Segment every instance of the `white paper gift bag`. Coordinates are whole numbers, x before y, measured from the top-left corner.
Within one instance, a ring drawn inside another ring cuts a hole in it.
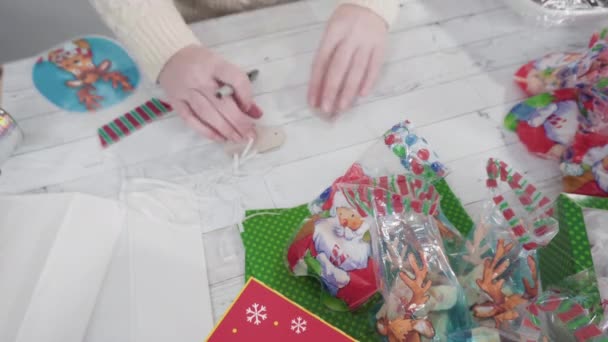
[[[98,293],[102,287],[115,244],[121,230],[123,220],[121,208],[117,202],[78,194],[66,194],[48,195],[0,196],[0,341],[33,342],[43,341],[52,342],[80,342],[84,338],[91,314],[94,310]]]
[[[193,193],[185,188],[162,182],[140,181],[127,182],[122,197],[127,209],[125,231],[119,241],[113,261],[87,334],[86,342],[129,342],[202,341],[213,328],[212,313],[202,237],[200,218]]]
[[[77,194],[37,195],[0,197],[0,342],[78,342],[82,341],[101,342],[201,341],[207,336],[213,325],[201,229],[197,212],[191,205],[188,191],[167,190],[160,187],[152,187],[141,192],[139,188],[123,193],[123,202]]]

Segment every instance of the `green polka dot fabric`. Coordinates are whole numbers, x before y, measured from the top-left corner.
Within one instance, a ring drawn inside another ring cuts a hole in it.
[[[460,201],[452,191],[446,181],[443,179],[433,184],[441,195],[440,205],[442,211],[448,219],[459,231],[463,236],[467,236],[475,224],[462,205]]]
[[[556,208],[559,225],[559,231],[557,235],[547,247],[539,251],[541,278],[544,289],[561,283],[566,278],[587,270],[593,271],[593,262],[591,254],[591,249],[586,230],[583,213],[583,208],[591,208],[608,210],[608,199],[586,196],[561,194],[558,199]]]
[[[246,252],[246,278],[254,277],[315,314],[327,322],[356,339],[362,341],[378,341],[378,336],[375,331],[375,323],[373,317],[377,308],[378,298],[369,302],[356,312],[332,311],[322,302],[323,291],[319,280],[309,277],[293,277],[286,264],[285,257],[286,250],[294,235],[304,220],[310,216],[307,206],[303,205],[292,209],[260,210],[246,212],[249,219],[244,222],[244,231],[242,237]],[[445,215],[459,231],[465,234],[473,227],[473,222],[447,184],[444,179],[434,184],[441,195],[441,209]]]

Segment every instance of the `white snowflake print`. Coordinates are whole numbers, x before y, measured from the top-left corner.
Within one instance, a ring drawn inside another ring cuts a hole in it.
[[[302,319],[301,317],[297,317],[297,318],[291,320],[291,330],[298,334],[302,333],[306,331],[306,327],[307,323],[306,320]]]
[[[247,322],[257,325],[261,324],[261,322],[267,319],[267,313],[266,308],[265,306],[254,303],[251,307],[247,308],[246,312],[247,318]]]

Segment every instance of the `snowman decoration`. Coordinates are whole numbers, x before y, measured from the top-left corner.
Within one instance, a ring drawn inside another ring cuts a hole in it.
[[[350,283],[350,271],[367,268],[371,252],[371,247],[366,238],[370,226],[365,217],[361,216],[359,212],[351,207],[342,192],[336,192],[333,199],[333,203],[330,212],[330,217],[318,220],[315,225],[313,236],[314,247],[317,252],[316,259],[320,264],[322,270],[321,277],[325,286],[332,295],[336,296],[339,290]]]

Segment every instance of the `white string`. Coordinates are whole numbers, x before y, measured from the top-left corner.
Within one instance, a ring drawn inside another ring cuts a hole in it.
[[[174,193],[189,194],[193,200],[199,202],[198,212],[200,217],[203,218],[210,213],[201,212],[204,206],[200,203],[215,198],[223,198],[221,184],[225,185],[237,182],[239,178],[265,174],[268,168],[251,170],[251,168],[246,172],[242,169],[244,164],[254,159],[259,153],[253,148],[255,140],[250,138],[241,154],[233,154],[233,172],[222,172],[223,167],[213,174],[206,173],[198,175],[189,175],[182,177],[173,178],[172,182],[144,177],[128,177],[125,166],[129,165],[118,155],[112,154],[105,154],[106,158],[115,160],[119,170],[121,180],[119,194],[119,198],[122,203],[131,205],[139,203],[145,200],[146,205],[136,205],[137,209],[148,217],[155,219],[162,219],[174,224],[184,224],[159,198],[151,198],[145,195],[145,189],[141,189],[142,184],[150,186],[149,190],[159,190]],[[241,195],[230,199],[236,207],[234,212],[243,212],[241,217],[237,222],[241,223],[252,217],[260,215],[279,215],[275,213],[257,213],[245,218],[244,200]],[[181,180],[195,186],[193,190],[184,184],[175,184]],[[204,222],[205,218],[200,220]]]
[[[248,220],[254,217],[261,216],[269,215],[274,216],[278,216],[282,215],[282,213],[272,212],[260,212],[253,214],[249,215],[244,218],[243,222]]]
[[[236,152],[233,156],[233,174],[236,175],[239,173],[239,156]]]
[[[250,160],[257,155],[257,151],[252,149],[254,142],[254,138],[249,138],[248,142],[241,154],[235,153],[233,156],[233,175],[238,176],[243,176],[244,174],[241,169],[241,168],[246,161]]]
[[[249,138],[248,142],[246,146],[241,155],[241,158],[243,158],[248,155],[248,154],[252,147],[253,146],[254,140],[253,138]]]

